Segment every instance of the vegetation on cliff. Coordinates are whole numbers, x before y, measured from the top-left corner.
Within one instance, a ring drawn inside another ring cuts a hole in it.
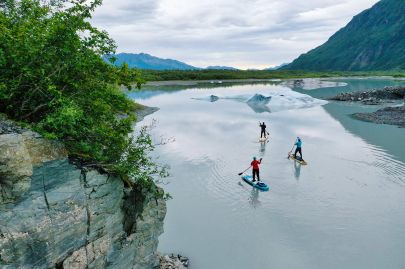
[[[143,82],[138,72],[124,65],[118,68],[104,62],[101,55],[114,53],[116,47],[114,42],[107,33],[94,28],[89,22],[92,13],[97,6],[101,4],[101,0],[88,1],[62,0],[45,1],[41,0],[6,0],[0,2],[0,112],[7,114],[12,119],[29,124],[37,131],[49,138],[63,140],[72,157],[78,157],[87,164],[93,164],[109,172],[117,174],[126,179],[132,178],[147,183],[152,181],[152,174],[165,173],[147,157],[147,152],[153,149],[153,144],[145,129],[141,130],[138,137],[131,136],[134,118],[134,103],[119,90],[120,84],[129,87],[135,81],[138,86]]]

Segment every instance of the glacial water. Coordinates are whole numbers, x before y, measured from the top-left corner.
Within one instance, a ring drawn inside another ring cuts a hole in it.
[[[190,257],[192,269],[261,269],[265,268],[336,269],[346,268],[367,269],[379,268],[396,269],[405,268],[405,130],[392,126],[362,122],[352,119],[349,115],[354,112],[373,111],[376,107],[339,103],[327,103],[314,98],[329,96],[344,91],[361,90],[405,83],[382,78],[377,79],[343,79],[321,84],[302,89],[288,83],[273,82],[267,83],[203,84],[195,85],[146,87],[143,91],[130,93],[133,98],[144,105],[159,107],[159,111],[145,118],[141,124],[150,124],[154,119],[156,126],[151,132],[156,142],[173,138],[170,143],[157,147],[155,155],[160,163],[169,164],[171,176],[162,182],[162,187],[174,197],[169,201],[164,233],[160,238],[159,252],[178,253]],[[262,157],[261,178],[271,188],[269,192],[261,192],[242,182],[238,174],[248,167],[253,156]],[[303,157],[309,164],[303,167],[286,158],[297,135],[303,138]],[[273,97],[267,105],[249,105],[244,101],[255,94]],[[270,141],[266,144],[259,143],[259,121],[265,121],[270,131]],[[220,97],[214,102],[210,102],[209,95]]]

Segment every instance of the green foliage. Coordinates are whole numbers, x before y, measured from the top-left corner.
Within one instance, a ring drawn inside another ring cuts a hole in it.
[[[272,71],[258,70],[246,70],[248,71],[240,70],[169,70],[165,71],[151,70],[142,70],[142,74],[145,79],[149,81],[185,80],[216,80],[251,79],[293,79],[306,78],[329,77],[365,76],[394,76],[398,77],[405,76],[405,72],[376,71],[358,72],[331,71],[327,72],[301,71],[273,70]]]
[[[41,0],[7,0],[0,3],[0,112],[4,113],[16,120],[31,124],[33,128],[48,138],[63,140],[72,157],[79,157],[86,163],[90,163],[128,179],[151,181],[153,174],[163,173],[147,156],[147,152],[153,149],[149,136],[143,130],[138,138],[131,137],[135,105],[120,91],[119,86],[123,85],[129,87],[135,81],[138,87],[144,82],[137,70],[130,69],[125,65],[117,68],[102,61],[102,55],[113,53],[115,49],[115,44],[108,34],[93,27],[89,22],[91,14],[101,1],[97,0],[91,1],[62,0],[45,2]]]

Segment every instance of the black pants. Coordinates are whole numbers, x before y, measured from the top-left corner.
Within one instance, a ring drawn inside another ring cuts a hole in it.
[[[261,133],[261,139],[263,136],[266,137],[266,130],[263,130],[262,128]]]
[[[253,177],[253,179],[254,181],[257,175],[257,178],[260,182],[259,169],[253,169],[252,171]]]
[[[297,157],[297,153],[300,153],[301,160],[302,158],[302,149],[300,148],[296,148],[294,155],[295,159]]]

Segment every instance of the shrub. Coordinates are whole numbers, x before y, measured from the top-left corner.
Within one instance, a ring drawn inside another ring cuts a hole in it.
[[[128,87],[135,81],[139,87],[144,82],[137,70],[130,70],[126,65],[117,68],[102,61],[102,55],[114,53],[115,44],[108,34],[93,27],[89,22],[91,14],[102,1],[67,1],[63,0],[46,2],[39,0],[7,0],[0,3],[0,111],[16,120],[30,124],[34,129],[49,138],[63,140],[72,157],[79,157],[84,163],[96,165],[111,173],[115,173],[126,179],[134,179],[150,182],[154,173],[163,173],[161,169],[148,158],[147,152],[153,149],[152,142],[144,129],[137,139],[131,136],[134,117],[134,103],[121,92],[119,86],[124,85]]]

